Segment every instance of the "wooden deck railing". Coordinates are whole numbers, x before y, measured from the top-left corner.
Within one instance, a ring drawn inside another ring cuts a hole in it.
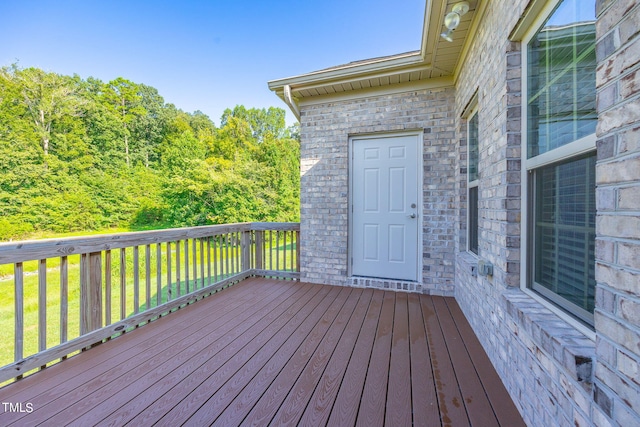
[[[5,329],[0,347],[0,384],[51,364],[103,341],[108,340],[252,275],[290,279],[299,279],[299,223],[240,223],[234,224],[106,235],[5,243],[0,244],[0,286],[4,296],[13,294],[13,303],[2,302],[3,307],[13,307],[13,312],[0,315],[13,317],[13,336]],[[14,272],[7,274],[7,266],[12,264]]]

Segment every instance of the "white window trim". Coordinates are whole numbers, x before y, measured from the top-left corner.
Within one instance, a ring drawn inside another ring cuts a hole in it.
[[[532,159],[528,159],[527,106],[528,82],[527,75],[528,67],[527,46],[533,37],[562,0],[549,0],[524,35],[521,42],[522,69],[521,134],[521,249],[520,289],[539,302],[566,322],[589,338],[595,340],[596,335],[594,331],[576,318],[528,287],[528,272],[532,267],[529,261],[529,209],[534,209],[530,200],[532,195],[530,189],[530,181],[532,177],[532,170],[553,163],[578,156],[596,150],[596,135],[592,134],[571,143],[537,156]]]
[[[478,173],[478,178],[470,182],[469,179],[470,144],[469,129],[469,123],[474,116],[478,118],[478,165],[480,158],[480,148],[479,125],[478,105],[474,105],[470,110],[466,118],[467,126],[466,130],[467,148],[467,186],[466,190],[467,200],[466,243],[466,251],[473,256],[477,258],[479,257],[479,233],[480,229],[479,224],[479,207],[477,212],[478,230],[478,254],[474,253],[470,248],[470,214],[471,214],[469,193],[471,188],[478,188],[478,205],[480,200],[479,185],[479,170]]]
[[[573,158],[593,151],[596,147],[596,137],[594,133],[578,140],[546,152],[530,159],[525,159],[527,153],[524,153],[523,162],[527,171],[540,168],[544,166]],[[523,140],[527,139],[527,135],[523,135]]]

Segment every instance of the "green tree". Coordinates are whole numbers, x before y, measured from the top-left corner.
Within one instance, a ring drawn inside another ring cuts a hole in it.
[[[36,68],[21,69],[15,66],[2,68],[0,72],[2,80],[13,80],[19,87],[19,96],[24,105],[40,142],[46,162],[46,158],[49,154],[54,122],[63,119],[82,115],[83,109],[85,103],[83,99],[77,96],[77,80],[72,78],[52,73],[48,73]]]
[[[142,84],[138,85],[138,93],[140,105],[131,123],[131,133],[134,144],[133,150],[135,159],[143,163],[145,167],[149,168],[151,164],[158,161],[159,151],[159,146],[163,139],[169,120],[166,107],[163,99],[155,88]]]
[[[130,145],[129,140],[131,134],[130,129],[131,123],[138,117],[146,113],[141,103],[142,98],[139,93],[139,85],[120,77],[109,82],[106,87],[104,93],[104,98],[107,102],[106,106],[116,113],[119,118],[123,131],[123,140],[126,165],[130,167],[131,163]]]
[[[21,238],[34,231],[64,231],[102,229],[114,226],[163,227],[246,221],[291,221],[299,218],[299,130],[295,127],[286,129],[284,119],[284,111],[276,108],[256,109],[237,106],[224,112],[219,129],[203,112],[187,113],[165,102],[156,89],[121,78],[105,83],[98,79],[59,75],[34,68],[22,69],[14,66],[0,68],[0,239]]]

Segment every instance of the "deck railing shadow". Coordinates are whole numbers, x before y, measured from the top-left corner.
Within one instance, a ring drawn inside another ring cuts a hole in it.
[[[6,272],[13,265],[13,273],[0,278],[4,307],[12,307],[4,312],[4,324],[13,317],[13,334],[5,332],[0,348],[0,385],[41,369],[104,341],[109,340],[251,276],[275,277],[285,279],[299,279],[299,223],[239,223],[232,224],[58,239],[2,243],[0,247],[0,271]]]

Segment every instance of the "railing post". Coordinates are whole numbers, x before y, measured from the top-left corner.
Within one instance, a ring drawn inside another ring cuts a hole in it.
[[[15,290],[14,288],[15,296],[14,300],[15,302],[15,332],[14,355],[14,361],[20,361],[24,356],[24,274],[24,269],[22,261],[14,264]]]
[[[255,230],[255,269],[260,270],[264,268],[263,254],[264,246],[264,230]]]
[[[251,261],[250,263],[251,257],[251,230],[246,230],[242,232],[241,243],[241,267],[243,273],[251,269]]]
[[[80,319],[80,335],[102,328],[102,255],[100,251],[81,255],[81,260]]]
[[[300,231],[299,229],[295,231],[296,237],[296,270],[299,274],[300,270]]]

